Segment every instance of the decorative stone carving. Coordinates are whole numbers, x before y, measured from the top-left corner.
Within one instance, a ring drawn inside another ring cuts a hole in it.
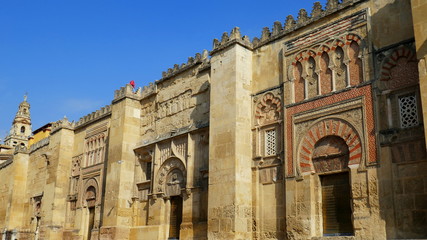
[[[342,138],[335,136],[328,136],[323,138],[316,143],[312,157],[314,168],[316,173],[323,173],[335,171],[341,171],[347,169],[348,165],[348,156],[349,152],[348,147],[346,143]]]
[[[186,184],[186,170],[184,165],[180,159],[176,158],[170,158],[164,162],[160,168],[157,175],[157,186],[158,184],[157,191],[160,193],[165,193],[167,197],[178,195],[177,193],[178,189],[185,188]],[[168,195],[173,194],[175,195]]]
[[[84,166],[89,166],[93,165],[98,164],[104,161],[105,150],[106,132],[102,132],[98,134],[97,134],[86,139],[85,144],[85,162]]]
[[[332,40],[328,38],[313,47],[302,49],[292,55],[288,55],[288,69],[292,69],[288,73],[288,80],[294,80],[294,101],[298,102],[331,92],[333,90],[340,90],[350,86],[356,86],[363,82],[363,78],[362,57],[354,53],[359,53],[359,47],[361,43],[361,38],[357,35],[353,33],[347,33],[342,35],[336,36],[336,39]],[[315,41],[316,34],[312,34],[312,38],[307,38],[306,44],[308,45]],[[298,43],[292,43],[292,48],[295,48],[295,44],[303,48],[304,40],[299,40]],[[330,56],[332,56],[332,61],[328,61]]]
[[[349,155],[349,160],[348,165],[355,165],[361,163],[362,155],[362,142],[356,129],[349,123],[342,119],[332,118],[330,119],[325,119],[314,124],[304,135],[300,143],[300,146],[297,154],[301,173],[308,172],[315,172],[313,165],[313,156],[321,160],[321,156],[314,155],[315,153],[315,147],[318,142],[324,138],[330,136],[336,136],[342,139],[348,147]],[[318,163],[319,169],[332,169],[337,166],[324,166],[330,163]]]
[[[83,154],[82,154],[80,155],[79,155],[75,157],[73,157],[72,162],[72,176],[76,176],[80,174],[81,165],[83,158]]]
[[[157,119],[162,118],[173,115],[184,110],[194,106],[193,105],[191,101],[192,94],[192,90],[188,90],[177,96],[163,102],[159,103],[158,104],[158,114]]]
[[[259,101],[256,105],[256,109],[255,118],[257,119],[257,123],[259,124],[263,124],[274,121],[280,119],[281,115],[281,109],[282,107],[280,98],[276,97],[271,93],[269,92],[264,95]]]
[[[185,138],[179,138],[173,140],[171,145],[173,154],[176,156],[177,156],[182,159],[185,159],[187,154],[187,139]]]
[[[166,181],[165,192],[167,196],[176,196],[181,194],[181,189],[185,188],[185,178],[184,180],[183,174],[180,169],[176,168],[169,172],[166,178]]]

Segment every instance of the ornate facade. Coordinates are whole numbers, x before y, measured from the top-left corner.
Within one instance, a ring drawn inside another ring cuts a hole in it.
[[[204,51],[164,72],[161,79],[143,88],[133,89],[131,84],[116,90],[111,104],[74,122],[63,119],[36,130],[30,143],[17,144],[16,148],[0,145],[0,226],[3,239],[157,239],[382,239],[427,238],[427,158],[424,124],[423,93],[427,91],[425,62],[427,21],[422,15],[427,9],[427,0],[328,0],[325,7],[316,2],[310,14],[302,8],[296,19],[289,15],[284,23],[275,22],[272,29],[264,27],[261,37],[251,41],[236,28],[215,40],[211,51]],[[17,117],[27,105],[21,105]],[[24,122],[15,119],[14,125]],[[28,111],[28,128],[31,122]]]

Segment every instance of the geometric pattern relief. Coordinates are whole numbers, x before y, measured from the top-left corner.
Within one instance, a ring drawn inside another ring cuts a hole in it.
[[[398,100],[399,104],[400,122],[401,128],[406,128],[419,125],[417,106],[416,96],[417,95],[414,94],[402,97],[401,98],[400,96]]]
[[[276,136],[276,131],[274,128],[273,130],[269,130],[265,131],[265,155],[267,156],[276,155],[277,153],[277,146],[276,141],[277,143]]]
[[[298,102],[319,95],[325,94],[331,91],[334,84],[336,91],[345,88],[349,84],[353,86],[360,84],[363,80],[363,75],[362,62],[359,54],[361,50],[361,37],[353,33],[348,34],[339,36],[334,36],[333,39],[327,39],[321,44],[298,52],[289,59],[291,64],[290,70],[294,73],[288,75],[289,80],[295,80],[294,90],[295,96],[294,102]],[[350,79],[348,83],[346,77],[348,72]],[[316,84],[319,78],[318,73],[320,74],[320,84]],[[343,64],[347,61],[348,68]],[[333,62],[328,60],[333,58]],[[303,99],[302,94],[306,94]],[[318,69],[314,66],[321,67]],[[320,86],[320,93],[318,87],[318,86]],[[331,78],[333,74],[335,77]]]
[[[306,133],[301,142],[300,147],[298,154],[299,166],[302,172],[315,172],[312,159],[315,148],[317,142],[325,137],[330,136],[337,136],[343,139],[348,147],[349,158],[348,165],[360,164],[362,157],[362,145],[361,140],[356,130],[347,122],[341,119],[326,119],[319,122],[309,129]]]

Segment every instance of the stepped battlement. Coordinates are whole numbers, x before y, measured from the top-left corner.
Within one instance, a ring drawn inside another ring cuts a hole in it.
[[[201,63],[204,65],[208,65],[210,64],[209,53],[207,50],[203,50],[203,52],[201,53],[196,53],[194,57],[189,57],[187,62],[180,65],[179,64],[175,64],[173,68],[170,68],[162,73],[162,79],[158,80],[159,81],[163,81],[161,80],[167,79],[176,75],[196,65]]]
[[[74,127],[77,128],[87,124],[87,123],[92,122],[101,118],[111,113],[111,106],[109,105],[105,106],[100,109],[87,115],[82,117],[75,123]]]
[[[288,15],[283,25],[280,21],[275,21],[271,30],[269,27],[264,27],[259,38],[255,36],[250,42],[249,37],[245,36],[241,37],[240,29],[236,26],[231,32],[229,36],[227,32],[222,33],[221,41],[214,39],[213,42],[213,49],[211,54],[223,49],[234,43],[238,43],[250,49],[255,49],[262,46],[283,36],[297,30],[318,20],[334,13],[364,0],[328,0],[324,9],[320,2],[314,2],[310,16],[306,9],[300,9],[296,20],[293,15]]]

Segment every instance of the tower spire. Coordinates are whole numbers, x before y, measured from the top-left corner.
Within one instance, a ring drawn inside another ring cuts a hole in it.
[[[28,146],[28,138],[31,134],[32,130],[31,129],[30,105],[27,101],[28,94],[26,92],[24,96],[24,101],[20,103],[19,107],[14,119],[9,135],[5,139],[5,145],[8,145],[14,147],[18,145]]]

